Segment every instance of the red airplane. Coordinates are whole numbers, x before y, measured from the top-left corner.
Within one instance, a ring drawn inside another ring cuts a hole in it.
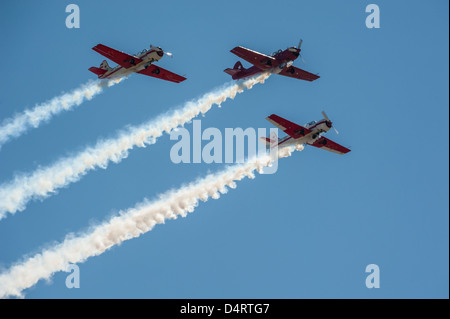
[[[320,135],[330,130],[332,126],[338,135],[337,130],[333,127],[332,123],[324,112],[322,112],[324,119],[319,122],[313,121],[305,125],[305,127],[300,126],[274,114],[273,114],[266,118],[271,123],[286,133],[288,136],[276,140],[265,137],[260,138],[265,143],[267,148],[273,148],[274,146],[281,147],[292,145],[308,144],[319,148],[339,154],[345,154],[351,151],[348,149]]]
[[[103,79],[117,78],[134,72],[173,82],[179,83],[187,79],[186,78],[154,65],[152,63],[161,59],[165,52],[159,47],[150,46],[150,50],[145,49],[137,54],[135,55],[130,55],[111,48],[101,44],[99,44],[91,49],[108,58],[118,64],[115,68],[111,68],[106,60],[102,62],[99,68],[95,67],[88,68],[90,71],[98,75],[98,78]],[[166,55],[171,56],[172,54],[167,52]]]
[[[265,72],[282,75],[308,81],[313,81],[319,78],[319,76],[295,67],[292,65],[294,60],[295,60],[300,56],[302,40],[300,40],[298,47],[291,47],[283,51],[279,50],[275,52],[270,56],[239,46],[230,51],[239,57],[254,65],[255,66],[245,69],[239,60],[234,66],[233,69],[228,68],[223,71],[230,75],[231,75],[234,80],[238,80],[244,78],[252,76]]]

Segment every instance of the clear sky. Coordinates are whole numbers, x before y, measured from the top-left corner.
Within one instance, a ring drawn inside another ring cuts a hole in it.
[[[326,136],[352,149],[350,154],[341,156],[310,147],[280,162],[278,172],[243,181],[221,198],[203,203],[191,215],[156,226],[152,231],[80,264],[80,289],[69,289],[64,285],[68,273],[57,273],[50,282],[42,281],[24,292],[28,298],[449,298],[449,31],[448,1],[199,1],[77,1],[1,1],[0,16],[2,73],[0,103],[0,121],[96,78],[87,69],[105,59],[90,48],[101,43],[132,54],[155,44],[174,54],[173,60],[165,56],[158,64],[189,79],[178,85],[137,74],[70,111],[4,145],[0,151],[0,184],[74,153],[103,138],[114,137],[120,129],[147,121],[232,80],[222,71],[240,59],[228,51],[238,44],[266,54],[298,44],[300,37],[304,40],[302,48],[306,66],[298,59],[294,65],[322,76],[313,84],[276,75],[201,117],[203,128],[271,128],[265,117],[274,113],[301,124],[322,118],[320,112],[325,110],[341,134],[330,131]],[[92,172],[46,200],[30,202],[26,210],[0,221],[0,270],[5,268],[63,239],[67,233],[82,231],[143,200],[223,168],[224,164],[173,164],[168,155],[174,143],[166,134],[153,146],[132,150],[126,160]],[[372,2],[380,6],[381,29],[367,29],[365,7]],[[380,289],[366,289],[366,265],[378,264],[381,274]],[[66,4],[80,5],[80,29],[66,29]]]

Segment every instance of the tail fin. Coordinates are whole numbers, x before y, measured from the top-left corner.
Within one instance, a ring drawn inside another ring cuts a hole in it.
[[[106,60],[102,60],[104,61],[100,64],[100,69],[108,71],[112,70],[113,69],[109,66],[107,61]]]
[[[228,68],[224,70],[224,72],[232,76],[233,76],[238,73],[245,69],[240,61],[239,61],[234,65],[233,69]]]
[[[100,65],[100,67],[99,68],[95,67],[88,68],[90,69],[88,70],[94,73],[99,76],[99,77],[107,72],[112,70],[113,69],[109,66],[107,61],[105,59]]]

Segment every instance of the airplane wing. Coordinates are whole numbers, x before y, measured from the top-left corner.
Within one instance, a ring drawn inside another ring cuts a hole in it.
[[[154,77],[173,82],[178,83],[182,82],[182,81],[186,80],[186,78],[171,72],[153,64],[148,67],[136,73],[144,74],[145,75]]]
[[[290,68],[285,68],[278,74],[290,77],[308,81],[313,81],[319,78],[320,76],[310,73],[306,71],[293,66],[288,67]]]
[[[125,68],[129,68],[142,62],[143,61],[139,58],[111,48],[101,44],[99,44],[91,49],[95,51],[111,60]]]
[[[351,151],[351,150],[340,145],[322,136],[322,137],[318,139],[315,143],[311,144],[310,145],[329,151],[338,154],[345,154]]]
[[[290,136],[294,138],[298,138],[306,135],[310,133],[311,131],[307,128],[306,128],[294,123],[287,120],[274,114],[273,114],[266,118],[266,119],[275,126],[283,131]]]
[[[236,47],[230,51],[239,57],[254,65],[263,70],[266,70],[271,68],[277,66],[279,62],[274,58],[246,48],[239,46],[240,47]]]

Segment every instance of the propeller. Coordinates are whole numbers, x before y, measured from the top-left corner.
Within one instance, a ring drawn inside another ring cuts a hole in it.
[[[336,133],[336,134],[340,134],[339,133],[336,128],[332,125],[332,123],[324,111],[322,111],[322,115],[324,116],[325,120],[329,122],[332,126],[334,130]]]
[[[303,63],[303,64],[307,64],[306,63],[301,54],[299,54],[300,58]]]
[[[173,56],[174,55],[170,52],[165,52],[163,51],[165,55],[169,56],[171,59]],[[150,49],[159,49],[163,50],[162,49],[158,47],[154,47],[151,43],[150,45]]]
[[[301,38],[297,47],[297,49],[301,50],[301,46],[303,41]],[[306,64],[305,60],[303,58],[301,53],[299,53],[299,55],[303,63]]]
[[[333,128],[337,135],[338,134],[339,134],[338,130],[333,126]]]

